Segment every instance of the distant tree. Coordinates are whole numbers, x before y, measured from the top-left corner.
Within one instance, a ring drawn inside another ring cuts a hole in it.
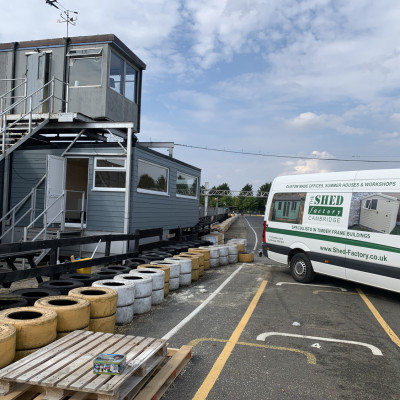
[[[258,210],[262,213],[264,213],[265,209],[266,201],[267,203],[267,198],[258,197],[257,199],[258,205]],[[269,193],[271,185],[271,182],[264,183],[266,184],[261,185],[257,192],[258,196],[262,191],[263,193],[267,192]]]
[[[147,174],[142,174],[144,175],[141,175],[138,185],[138,187],[143,188],[141,189],[156,190],[156,184],[153,178]]]

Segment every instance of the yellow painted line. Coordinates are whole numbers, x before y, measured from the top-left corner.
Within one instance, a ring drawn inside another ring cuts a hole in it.
[[[223,350],[204,381],[193,398],[193,400],[205,400],[219,376],[224,366],[238,341],[254,310],[267,284],[267,280],[264,280],[257,291],[244,315],[229,339],[226,344]]]
[[[400,340],[399,338],[386,322],[372,303],[362,291],[361,289],[357,288],[357,291],[372,313],[382,327],[393,342],[399,347],[400,347]]]
[[[312,353],[305,351],[293,348],[277,346],[268,345],[255,343],[245,342],[237,342],[237,345],[241,345],[246,346],[262,348],[274,350],[294,352],[302,354],[306,356],[308,364],[317,365],[316,357]],[[227,343],[227,339],[207,338],[199,338],[191,341],[188,345],[194,347],[201,342],[208,342],[206,341],[216,342]]]

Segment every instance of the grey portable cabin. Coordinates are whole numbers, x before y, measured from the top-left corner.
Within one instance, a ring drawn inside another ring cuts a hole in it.
[[[93,36],[35,41],[0,45],[0,183],[4,189],[2,199],[1,242],[45,238],[52,227],[60,232],[70,229],[79,229],[86,235],[109,233],[134,233],[138,229],[164,228],[164,236],[179,227],[195,227],[198,221],[200,169],[163,154],[149,148],[153,144],[139,143],[136,136],[140,129],[140,110],[142,73],[146,65],[114,35]]]

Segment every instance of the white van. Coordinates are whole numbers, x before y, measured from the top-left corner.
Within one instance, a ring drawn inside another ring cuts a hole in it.
[[[272,184],[266,206],[263,236],[263,253],[272,260],[289,265],[293,278],[300,282],[311,282],[317,273],[332,276],[393,291],[400,292],[400,169],[387,169],[284,176],[276,178]]]

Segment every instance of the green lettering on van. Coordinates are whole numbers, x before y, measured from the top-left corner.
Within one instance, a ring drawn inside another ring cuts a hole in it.
[[[341,217],[343,214],[343,208],[341,207],[318,206],[310,206],[308,212],[308,214],[313,215],[324,215]]]

